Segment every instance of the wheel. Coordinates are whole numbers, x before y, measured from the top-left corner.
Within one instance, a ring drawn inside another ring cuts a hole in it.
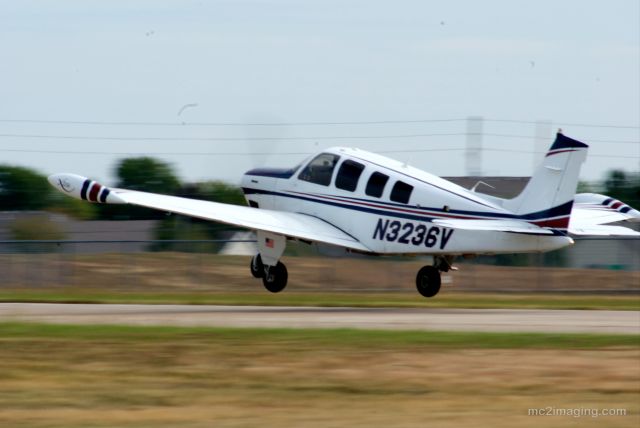
[[[425,266],[420,269],[416,277],[416,286],[419,293],[425,297],[429,298],[435,296],[440,289],[441,285],[441,281],[440,272],[435,267],[431,266]]]
[[[264,287],[269,291],[275,293],[282,291],[286,286],[288,278],[288,273],[285,265],[280,262],[278,262],[276,266],[272,266],[268,268],[268,273],[265,274],[262,279]]]
[[[253,256],[250,263],[250,269],[251,273],[254,278],[262,278],[264,275],[264,267],[260,254],[256,254],[258,255]]]

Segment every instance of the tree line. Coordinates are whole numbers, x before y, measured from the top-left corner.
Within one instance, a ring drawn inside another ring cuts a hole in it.
[[[85,220],[160,220],[154,236],[158,239],[213,239],[219,237],[221,231],[230,227],[206,221],[174,215],[168,216],[162,212],[141,207],[114,205],[92,204],[70,198],[54,190],[49,184],[44,175],[32,169],[16,166],[0,165],[0,211],[45,211],[63,213],[75,218]],[[170,164],[151,157],[139,157],[120,160],[116,166],[115,173],[117,181],[115,187],[165,194],[232,204],[245,205],[243,193],[239,187],[220,181],[208,181],[193,183],[182,182]],[[633,207],[640,208],[640,173],[619,170],[608,171],[603,181],[598,183],[580,183],[579,192],[589,192],[602,193],[620,200]],[[26,231],[43,226],[34,224],[22,227]]]
[[[45,175],[35,170],[18,166],[0,165],[0,211],[45,211],[65,214],[71,217],[82,220],[159,220],[154,232],[155,239],[199,239],[206,240],[219,238],[221,230],[228,230],[229,226],[222,225],[183,216],[167,215],[163,212],[141,207],[119,205],[93,204],[71,198],[57,191],[50,186]],[[165,194],[232,204],[245,205],[244,197],[240,188],[221,181],[208,181],[193,183],[185,183],[181,181],[170,164],[148,157],[122,159],[116,166],[115,173],[117,181],[114,187]],[[11,227],[11,234],[14,239],[64,239],[61,231],[45,219],[31,220],[17,219]]]

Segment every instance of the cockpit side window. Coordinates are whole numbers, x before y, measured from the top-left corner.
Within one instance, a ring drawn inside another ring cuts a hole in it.
[[[370,177],[367,183],[365,191],[366,195],[379,198],[382,196],[385,186],[389,178],[389,176],[378,172],[374,172]]]
[[[345,160],[341,165],[338,171],[335,184],[337,188],[353,192],[357,187],[358,181],[364,169],[364,165],[360,163],[350,160]]]
[[[393,187],[390,195],[390,199],[395,202],[406,204],[409,202],[410,197],[414,187],[401,181],[397,181]]]
[[[312,183],[326,186],[330,185],[333,172],[339,159],[338,155],[327,153],[322,153],[314,158],[302,171],[298,176],[299,180],[307,181]]]

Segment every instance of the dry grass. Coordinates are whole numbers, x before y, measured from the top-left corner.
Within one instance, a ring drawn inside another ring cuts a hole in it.
[[[162,253],[105,254],[0,254],[0,288],[35,288],[72,287],[104,290],[153,291],[204,291],[249,292],[261,289],[261,285],[249,275],[249,257],[186,253]],[[625,291],[640,292],[640,272],[612,270],[486,266],[462,263],[458,272],[447,275],[452,284],[445,284],[444,290],[520,292],[568,291],[572,292],[607,291],[612,292]],[[397,260],[386,258],[363,258],[289,257],[284,259],[289,271],[288,290],[306,292],[415,292],[415,274],[428,260]]]
[[[445,282],[439,295],[433,299],[423,299],[415,290],[415,272],[427,261],[382,259],[338,259],[311,257],[289,257],[285,261],[289,267],[289,285],[284,292],[274,295],[265,291],[260,281],[252,278],[248,271],[249,257],[178,253],[92,254],[8,254],[0,255],[0,301],[43,302],[177,303],[198,304],[328,306],[502,308],[611,309],[640,310],[640,272],[598,270],[497,267],[466,264],[460,266],[460,271],[445,276],[453,282]]]
[[[482,426],[507,427],[596,425],[637,427],[640,423],[640,350],[638,346],[606,347],[599,349],[531,349],[487,348],[459,343],[454,346],[409,340],[351,341],[316,334],[281,334],[270,331],[234,334],[233,330],[176,330],[169,335],[158,329],[134,328],[135,334],[103,328],[86,335],[87,326],[52,335],[38,333],[38,327],[30,327],[17,334],[0,334],[0,426],[15,427],[275,427],[287,426],[328,427],[360,426],[365,427]],[[591,417],[527,416],[527,408],[550,406],[557,408],[626,408],[627,416]]]

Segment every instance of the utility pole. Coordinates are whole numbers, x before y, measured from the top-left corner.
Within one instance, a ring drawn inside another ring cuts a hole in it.
[[[466,176],[482,176],[482,150],[483,128],[483,117],[479,116],[469,116],[467,119],[466,146],[465,161],[466,159]]]
[[[539,165],[552,141],[552,124],[551,120],[537,120],[535,126],[535,132],[532,174]]]

